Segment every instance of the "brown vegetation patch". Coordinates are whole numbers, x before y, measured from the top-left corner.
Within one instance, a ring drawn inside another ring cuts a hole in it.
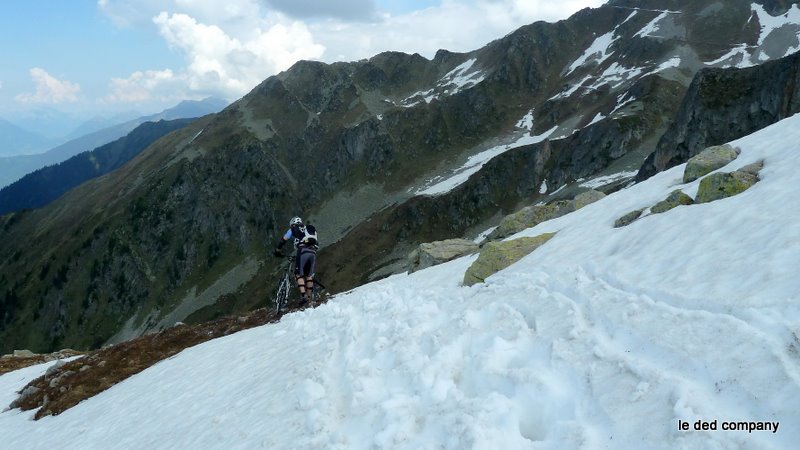
[[[106,348],[86,353],[84,357],[49,368],[46,374],[32,381],[21,390],[19,398],[9,406],[26,410],[39,409],[35,415],[35,419],[50,415],[57,415],[75,405],[142,371],[160,361],[176,354],[184,349],[212,339],[264,324],[278,322],[285,313],[316,306],[327,301],[327,297],[318,303],[292,308],[282,313],[270,308],[261,308],[243,316],[223,318],[196,325],[179,325]]]
[[[39,354],[28,357],[14,357],[12,356],[0,358],[0,375],[10,372],[46,362],[58,360],[80,355],[85,353],[70,349],[65,349],[57,352],[46,354]]]

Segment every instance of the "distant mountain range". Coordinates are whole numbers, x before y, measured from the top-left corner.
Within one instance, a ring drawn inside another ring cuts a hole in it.
[[[91,133],[139,118],[144,115],[136,111],[128,111],[126,112],[118,113],[111,116],[96,116],[84,122],[67,135],[65,141],[75,139]]]
[[[54,139],[49,139],[15,125],[8,121],[0,118],[0,157],[4,157],[31,154],[38,152],[53,145]]]
[[[199,117],[219,111],[227,105],[226,101],[218,98],[210,97],[200,101],[184,101],[173,107],[156,114],[144,116],[93,132],[57,146],[44,153],[0,158],[0,188],[8,185],[25,175],[45,166],[56,164],[82,152],[90,150],[125,136],[142,123],[152,121]]]
[[[8,186],[0,190],[0,215],[27,208],[37,208],[45,205],[57,198],[67,191],[90,179],[98,177],[114,170],[126,163],[159,138],[177,129],[184,127],[196,119],[177,119],[169,121],[145,122],[124,137],[90,151],[81,153],[55,165],[45,167],[27,175]]]

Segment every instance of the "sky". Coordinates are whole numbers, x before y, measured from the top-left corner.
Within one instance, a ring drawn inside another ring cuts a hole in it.
[[[742,194],[708,203],[679,206],[664,213],[646,215],[626,227],[613,228],[614,220],[633,210],[650,207],[676,189],[695,197],[701,180],[683,183],[684,163],[569,214],[537,225],[507,239],[557,233],[553,238],[522,259],[473,286],[462,286],[465,271],[479,256],[469,255],[410,274],[398,274],[337,295],[319,307],[285,315],[279,321],[192,346],[58,415],[32,421],[35,412],[5,409],[29,381],[43,374],[50,363],[0,375],[0,433],[6,448],[135,449],[203,448],[332,449],[664,449],[796,449],[800,438],[800,372],[797,360],[800,336],[800,282],[795,271],[800,245],[800,208],[796,208],[798,193],[800,114],[733,142],[742,154],[717,172],[729,172],[763,159],[760,181]],[[716,424],[715,430],[694,430],[697,421]]]
[[[338,0],[178,0],[21,0],[0,2],[0,116],[8,119],[27,111],[51,109],[85,115],[134,110],[149,114],[187,99],[200,99],[212,95],[235,101],[266,78],[288,68],[301,58],[327,62],[359,60],[390,49],[432,57],[439,48],[455,51],[470,51],[536,20],[557,21],[583,8],[600,6],[605,0],[569,0],[557,2],[542,0]]]

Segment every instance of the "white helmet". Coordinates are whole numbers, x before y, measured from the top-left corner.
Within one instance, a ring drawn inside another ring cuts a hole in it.
[[[290,221],[290,226],[292,226],[297,225],[302,226],[303,222],[301,218],[299,217],[293,217]]]

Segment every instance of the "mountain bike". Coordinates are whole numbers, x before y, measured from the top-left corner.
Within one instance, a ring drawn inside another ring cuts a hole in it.
[[[294,264],[295,256],[291,255],[286,256],[287,262],[285,270],[278,283],[275,301],[277,311],[279,312],[284,309],[288,303],[291,288],[294,283],[292,283],[293,277],[292,271]]]
[[[279,280],[276,291],[276,296],[275,301],[276,307],[276,311],[280,312],[285,309],[288,303],[292,286],[296,285],[293,269],[294,267],[295,255],[286,255],[287,263],[284,272]],[[324,285],[315,276],[311,296],[311,302],[317,302],[325,295],[326,289]]]

